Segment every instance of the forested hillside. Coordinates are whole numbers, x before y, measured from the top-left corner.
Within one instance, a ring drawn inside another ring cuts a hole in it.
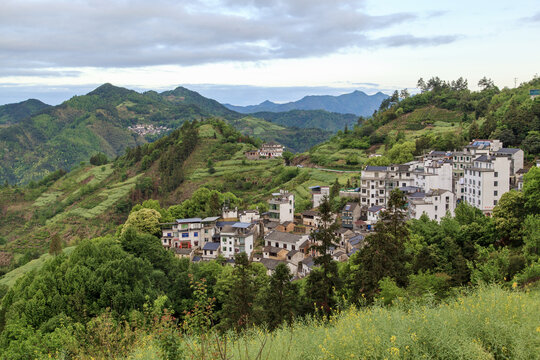
[[[506,147],[521,147],[526,153],[530,160],[540,154],[540,98],[530,99],[529,90],[540,88],[540,79],[536,78],[513,89],[499,89],[489,79],[483,78],[479,84],[483,90],[471,92],[465,79],[448,82],[435,77],[426,82],[421,78],[418,85],[423,91],[419,94],[412,96],[405,90],[400,92],[396,91],[391,97],[383,101],[379,109],[372,118],[360,121],[362,124],[341,132],[325,143],[319,145],[310,150],[310,158],[313,163],[326,166],[330,165],[345,168],[357,168],[363,164],[382,165],[411,161],[413,157],[429,149],[442,150],[451,150],[458,149],[472,139],[477,138],[500,139]],[[369,159],[369,155],[375,153],[385,156]]]
[[[38,100],[34,99],[30,99],[28,100],[14,104],[9,104],[0,106],[0,125],[13,124],[21,121],[49,107],[50,106]]]
[[[286,112],[258,112],[251,114],[252,116],[266,120],[282,126],[301,128],[315,128],[333,132],[336,132],[342,130],[346,127],[351,127],[358,122],[358,116],[351,114],[344,114],[334,113],[322,110],[291,110]]]
[[[296,128],[275,125],[262,119],[242,120],[243,116],[226,108],[217,102],[182,87],[161,93],[151,91],[140,93],[108,84],[104,84],[86,95],[74,97],[58,106],[52,107],[33,101],[12,105],[7,105],[0,108],[0,120],[6,123],[6,127],[0,127],[0,183],[27,183],[32,180],[37,180],[59,169],[68,170],[101,151],[111,159],[123,154],[126,148],[136,146],[156,139],[177,128],[186,121],[217,116],[232,123],[245,134],[256,136],[265,141],[275,140],[282,143],[294,151],[305,151],[314,145],[327,139],[332,133],[318,129],[300,130]],[[153,133],[136,133],[128,128],[137,125],[149,125],[160,129]]]

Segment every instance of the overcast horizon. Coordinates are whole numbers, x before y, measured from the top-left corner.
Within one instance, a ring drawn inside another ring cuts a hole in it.
[[[530,80],[538,73],[540,49],[535,45],[540,24],[540,3],[531,0],[512,2],[482,0],[474,2],[459,0],[448,2],[411,1],[341,0],[333,2],[322,0],[196,0],[186,3],[170,0],[157,0],[150,3],[140,0],[4,0],[0,6],[0,105],[36,98],[55,106],[75,95],[83,95],[105,82],[139,91],[150,90],[161,91],[183,86],[224,103],[236,105],[252,105],[267,100],[281,103],[298,100],[307,95],[337,95],[358,90],[371,94],[381,91],[388,94],[397,89],[407,88],[413,92],[419,77],[426,79],[436,76],[449,81],[463,76],[474,90],[479,79],[487,75],[501,88]]]

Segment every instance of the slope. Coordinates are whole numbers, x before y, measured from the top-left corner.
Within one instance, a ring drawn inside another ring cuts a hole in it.
[[[8,124],[14,124],[19,122],[51,106],[33,98],[28,100],[13,104],[8,104],[0,106],[0,125]]]
[[[357,123],[358,117],[352,114],[344,114],[334,113],[323,110],[292,110],[285,112],[257,112],[250,115],[284,126],[302,128],[316,128],[328,131],[335,132],[339,130],[343,130],[346,126],[352,128],[353,125]]]
[[[188,198],[201,186],[224,192],[233,192],[245,206],[258,204],[262,207],[271,193],[282,187],[295,192],[298,210],[304,209],[309,202],[309,186],[320,184],[332,184],[337,176],[343,184],[355,174],[334,174],[315,169],[290,167],[285,167],[282,160],[272,160],[250,161],[245,159],[244,152],[254,148],[254,140],[243,135],[222,120],[211,119],[203,122],[186,123],[179,129],[153,143],[147,143],[132,149],[112,163],[100,166],[84,164],[78,165],[67,174],[61,171],[52,173],[38,182],[25,186],[0,187],[0,238],[5,239],[6,245],[0,240],[0,251],[14,255],[12,263],[2,271],[19,266],[45,252],[51,236],[58,233],[67,245],[76,245],[80,240],[115,232],[118,225],[124,222],[132,206],[146,199],[157,199],[164,206],[177,204]],[[208,166],[209,160],[213,165],[213,172]]]

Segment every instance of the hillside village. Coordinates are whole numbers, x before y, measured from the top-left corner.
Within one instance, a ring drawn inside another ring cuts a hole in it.
[[[386,206],[392,190],[399,189],[407,198],[406,217],[416,219],[425,216],[438,222],[447,214],[453,215],[457,204],[465,202],[481,210],[488,217],[503,194],[513,189],[523,189],[524,154],[521,149],[505,148],[500,140],[475,139],[459,151],[432,151],[411,162],[386,166],[367,166],[361,171],[359,187],[339,190],[339,197],[350,199],[335,217],[341,225],[335,234],[340,246],[330,248],[329,253],[334,260],[343,262],[365,245],[364,240],[373,230]],[[285,263],[296,278],[302,278],[308,275],[314,266],[314,257],[319,255],[313,249],[314,242],[311,235],[322,222],[318,208],[325,199],[331,196],[330,186],[311,186],[311,209],[299,213],[295,212],[295,194],[285,190],[274,193],[268,201],[268,211],[263,213],[258,210],[241,210],[224,205],[221,217],[214,217],[179,219],[171,223],[162,224],[162,245],[174,251],[177,257],[188,258],[194,262],[206,261],[220,258],[227,263],[234,264],[234,255],[245,252],[251,261],[262,263],[270,276],[279,263]],[[276,144],[264,144],[261,149],[281,147]],[[253,155],[259,155],[263,150],[256,150]]]

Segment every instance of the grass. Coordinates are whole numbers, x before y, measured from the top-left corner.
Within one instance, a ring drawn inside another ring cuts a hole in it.
[[[300,320],[291,326],[287,326],[270,333],[262,328],[254,328],[239,336],[233,334],[219,335],[208,333],[205,338],[184,336],[181,343],[187,359],[209,358],[207,354],[218,353],[216,344],[220,342],[221,350],[226,345],[226,353],[216,358],[239,359],[288,359],[292,360],[317,359],[539,359],[540,350],[540,294],[538,289],[530,291],[511,291],[494,286],[480,288],[469,294],[435,305],[396,305],[389,307],[374,306],[360,309],[351,308],[324,321],[312,319]],[[128,359],[158,359],[159,353],[147,351],[153,341],[147,334],[134,348]]]
[[[31,271],[36,270],[42,267],[45,262],[52,257],[52,256],[47,253],[42,255],[37,259],[32,260],[26,264],[11,271],[5,274],[0,280],[0,285],[5,285],[9,287],[13,286],[17,280],[27,273]],[[63,249],[63,252],[67,254],[71,253],[75,247],[73,246],[71,247],[67,247]]]

